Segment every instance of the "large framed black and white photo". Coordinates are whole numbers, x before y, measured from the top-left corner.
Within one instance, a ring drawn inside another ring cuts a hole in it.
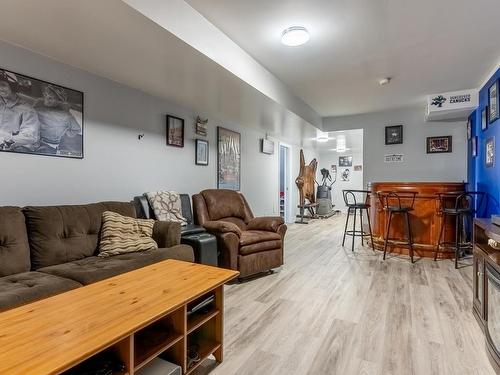
[[[218,152],[217,175],[217,187],[220,189],[240,190],[241,170],[241,134],[221,127],[217,127],[217,146]]]
[[[489,123],[491,124],[500,118],[499,103],[499,81],[497,80],[489,87],[488,94],[488,108],[489,108],[488,112]]]
[[[391,126],[386,126],[385,129],[385,145],[403,144],[403,125],[393,125]]]
[[[82,92],[4,69],[0,69],[0,151],[38,155],[63,157],[80,159],[84,157],[83,146],[83,130],[84,96]]]

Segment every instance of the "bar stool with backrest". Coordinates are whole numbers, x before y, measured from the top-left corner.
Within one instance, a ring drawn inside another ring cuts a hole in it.
[[[462,233],[465,229],[464,221],[468,218],[473,219],[477,212],[482,206],[485,194],[477,191],[470,191],[468,192],[449,192],[437,194],[440,202],[440,211],[442,218],[440,232],[434,254],[434,260],[437,260],[438,253],[444,253],[455,252],[455,269],[457,269],[461,250],[473,248],[470,242],[462,242],[461,237]],[[455,222],[455,241],[450,243],[442,240],[445,235],[446,217],[452,217]],[[453,247],[452,251],[447,250],[446,247]],[[443,251],[439,251],[442,246]]]
[[[410,212],[414,210],[415,199],[418,192],[408,191],[401,192],[391,191],[379,191],[377,194],[384,210],[388,213],[388,220],[384,243],[384,248],[383,259],[385,260],[388,245],[390,241],[394,241],[397,239],[389,238],[392,220],[394,215],[400,215],[404,216],[406,237],[407,241],[406,243],[399,243],[402,245],[408,246],[410,258],[412,263],[414,262],[413,240],[411,228]]]
[[[373,238],[370,219],[369,210],[370,209],[369,198],[370,191],[364,190],[342,190],[344,201],[348,209],[344,232],[342,245],[344,247],[346,235],[352,236],[352,251],[354,251],[354,243],[355,237],[361,237],[361,243],[364,247],[364,237],[370,237],[372,250],[374,250]],[[365,210],[367,216],[369,232],[367,234],[363,228],[363,210]],[[352,230],[347,230],[349,221],[351,214],[354,214],[354,220]],[[356,228],[356,220],[358,211],[359,209],[360,227],[359,231]],[[358,200],[359,196],[366,195],[367,198]]]

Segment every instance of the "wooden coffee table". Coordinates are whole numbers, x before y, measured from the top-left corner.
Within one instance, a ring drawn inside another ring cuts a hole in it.
[[[202,362],[197,362],[188,369],[187,348],[195,346],[202,360],[213,354],[219,363],[223,360],[223,284],[237,277],[239,273],[235,271],[173,260],[168,260],[42,300],[0,313],[0,374],[28,374],[32,375],[58,374],[101,352],[113,354],[125,364],[126,370],[117,374],[132,374],[159,355],[182,367],[184,375],[191,372]],[[188,316],[187,312],[194,306],[211,295],[215,295],[215,301],[206,308]]]

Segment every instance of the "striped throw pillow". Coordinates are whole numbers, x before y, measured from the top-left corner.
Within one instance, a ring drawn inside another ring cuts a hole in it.
[[[137,219],[124,216],[114,212],[106,211],[102,215],[102,225],[100,238],[99,257],[107,257],[127,253],[151,250],[159,248],[156,243],[152,238],[154,220]]]

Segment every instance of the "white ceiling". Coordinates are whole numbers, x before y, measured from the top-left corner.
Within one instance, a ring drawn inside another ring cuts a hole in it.
[[[166,100],[223,124],[238,124],[255,129],[288,142],[308,146],[311,142],[301,142],[316,135],[316,128],[286,107],[271,99],[176,36],[120,0],[0,0],[0,39],[94,74],[107,78]],[[21,66],[6,66],[0,55],[0,67],[18,72]],[[64,76],[57,83],[64,84]],[[19,71],[29,76],[30,71]]]
[[[336,116],[370,112],[422,103],[427,94],[478,87],[500,59],[500,43],[499,0],[259,0],[185,0],[285,83],[300,97],[323,116]],[[280,44],[280,35],[283,29],[292,25],[306,26],[311,34],[310,43],[300,47],[285,47]],[[378,86],[378,80],[387,76],[393,77],[391,84],[383,87]]]
[[[337,131],[327,132],[329,138],[329,142],[316,142],[316,149],[319,153],[324,154],[349,154],[363,151],[363,129],[351,129],[353,130]],[[340,138],[344,138],[346,142],[346,148],[349,149],[345,152],[339,153],[335,150],[337,146],[337,142]]]

